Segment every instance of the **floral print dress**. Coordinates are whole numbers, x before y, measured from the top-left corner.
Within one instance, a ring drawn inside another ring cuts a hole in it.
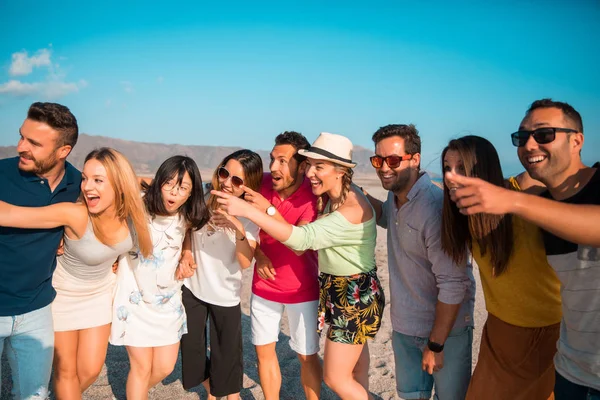
[[[149,224],[153,245],[153,255],[145,259],[138,251],[134,251],[120,258],[117,274],[117,281],[113,307],[113,318],[110,341],[114,345],[123,345],[137,347],[153,347],[169,345],[179,342],[183,334],[187,333],[186,317],[181,298],[181,288],[183,281],[176,280],[175,275],[182,249],[182,245],[186,230],[185,220],[179,215],[174,216],[155,216]]]

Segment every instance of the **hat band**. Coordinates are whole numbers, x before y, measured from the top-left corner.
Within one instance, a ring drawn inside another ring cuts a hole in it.
[[[316,147],[311,146],[308,150],[309,151],[318,154],[340,161],[347,163],[353,164],[352,160],[347,159],[343,158],[323,149]]]

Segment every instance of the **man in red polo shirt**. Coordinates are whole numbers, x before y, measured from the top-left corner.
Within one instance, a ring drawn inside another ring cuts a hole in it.
[[[319,339],[317,332],[317,312],[319,292],[317,254],[311,250],[298,254],[260,230],[260,246],[255,255],[257,261],[255,266],[252,286],[251,317],[252,342],[256,348],[260,381],[266,400],[278,399],[281,385],[281,374],[275,348],[280,330],[280,322],[285,309],[287,313],[290,330],[290,346],[298,355],[301,366],[301,380],[307,399],[319,399],[323,371],[318,359]],[[312,193],[309,182],[304,178],[305,158],[296,152],[300,149],[308,149],[311,145],[301,133],[286,131],[276,137],[274,146],[270,154],[270,172],[264,175],[260,194],[251,191],[246,193],[245,199],[266,213],[296,226],[306,225],[317,218],[316,198]]]

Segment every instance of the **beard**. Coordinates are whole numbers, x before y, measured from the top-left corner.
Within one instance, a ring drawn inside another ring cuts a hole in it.
[[[408,185],[410,181],[410,175],[407,173],[396,173],[396,179],[385,184],[383,180],[380,175],[379,177],[382,183],[382,187],[386,190],[396,193],[404,190]]]
[[[280,187],[276,187],[278,191],[283,191],[288,189],[296,185],[300,176],[298,169],[297,168],[294,172],[290,171],[290,180],[284,181],[284,177],[280,175],[276,175],[282,179],[279,182]]]
[[[53,169],[58,163],[58,158],[56,152],[52,152],[46,159],[40,160],[36,159],[31,153],[27,152],[20,152],[19,156],[25,159],[33,161],[34,165],[33,166],[24,168],[19,164],[19,169],[39,175],[43,175]]]

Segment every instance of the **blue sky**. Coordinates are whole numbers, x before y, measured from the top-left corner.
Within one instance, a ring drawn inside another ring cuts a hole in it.
[[[378,127],[391,123],[415,123],[422,134],[424,164],[433,170],[439,169],[439,154],[449,139],[468,133],[487,137],[497,147],[507,173],[519,171],[519,164],[508,135],[517,128],[530,102],[543,96],[569,102],[582,113],[585,129],[584,161],[599,160],[600,137],[600,4],[596,1],[504,1],[502,5],[485,5],[480,2],[346,2],[162,2],[60,2],[60,6],[49,2],[3,0],[0,4],[0,121],[0,145],[14,145],[30,102],[52,100],[69,106],[78,119],[82,132],[139,141],[210,145],[232,145],[269,150],[275,135],[284,130],[300,130],[312,141],[322,130],[346,135],[357,145],[372,148],[370,137]]]

